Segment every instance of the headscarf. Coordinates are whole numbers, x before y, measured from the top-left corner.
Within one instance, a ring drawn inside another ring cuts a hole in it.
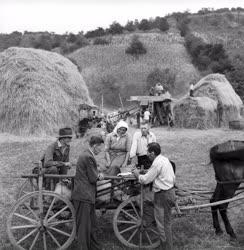
[[[125,121],[121,120],[120,120],[115,127],[113,131],[113,132],[117,134],[117,130],[122,127],[126,128],[128,132],[128,125]]]

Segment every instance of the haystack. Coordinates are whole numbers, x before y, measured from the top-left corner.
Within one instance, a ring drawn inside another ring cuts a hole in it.
[[[92,104],[87,87],[81,75],[78,71],[76,66],[69,60],[58,54],[41,50],[22,48],[9,48],[0,54],[0,132],[8,132],[16,134],[35,134],[46,133],[50,134],[57,131],[60,126],[71,126],[78,120],[78,104],[86,102]]]
[[[178,127],[192,128],[203,129],[212,128],[217,126],[217,117],[216,113],[217,103],[216,101],[208,97],[186,97],[176,102],[173,109],[175,125]]]
[[[243,103],[241,99],[236,93],[231,85],[224,75],[220,74],[210,74],[199,81],[194,87],[194,97],[200,97],[205,96],[210,98],[214,100],[218,103],[223,107],[223,121],[222,125],[224,126],[228,126],[229,122],[229,121],[236,120],[240,119],[240,114],[243,104]]]

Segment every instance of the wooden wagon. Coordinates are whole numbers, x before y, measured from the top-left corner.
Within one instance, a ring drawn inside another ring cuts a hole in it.
[[[15,203],[11,208],[7,220],[7,231],[11,244],[18,249],[67,249],[74,239],[76,234],[75,211],[71,201],[64,195],[56,194],[55,190],[49,191],[43,189],[45,179],[49,178],[51,183],[55,183],[57,179],[61,180],[68,179],[73,182],[74,175],[59,175],[43,174],[41,168],[38,174],[21,175],[26,180],[20,189]],[[96,209],[102,209],[103,211],[109,209],[115,209],[113,220],[113,228],[116,236],[125,246],[133,248],[137,247],[144,248],[156,248],[159,244],[155,223],[151,225],[147,228],[143,221],[143,206],[144,196],[143,186],[138,183],[134,177],[116,177],[108,176],[104,178],[108,181],[99,185],[105,187],[97,190],[97,198],[109,194],[110,200],[97,202]],[[114,199],[113,193],[120,190],[121,196]]]

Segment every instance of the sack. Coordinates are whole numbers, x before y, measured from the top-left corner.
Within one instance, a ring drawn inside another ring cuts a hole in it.
[[[61,196],[66,198],[70,200],[71,200],[71,190],[69,186],[66,182],[60,181],[62,182],[59,182],[57,183],[55,188],[54,193],[61,195]]]

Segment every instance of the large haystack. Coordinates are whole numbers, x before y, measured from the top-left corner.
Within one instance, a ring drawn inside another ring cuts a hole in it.
[[[173,111],[174,115],[175,125],[178,127],[204,129],[216,127],[218,123],[216,114],[217,102],[210,98],[206,97],[188,97],[182,99],[175,103]]]
[[[234,120],[238,120],[240,117],[240,112],[243,105],[242,101],[239,96],[238,96],[229,82],[225,77],[224,75],[220,74],[210,74],[199,81],[194,87],[194,97],[200,97],[205,96],[210,98],[214,100],[218,103],[218,101],[223,108],[223,121],[222,125],[227,126],[228,126],[229,122],[230,121]]]
[[[0,131],[18,134],[29,134],[52,133],[62,126],[68,125],[72,125],[78,117],[78,112],[77,110],[78,104],[85,102],[92,103],[85,83],[77,68],[72,62],[58,54],[41,50],[21,48],[9,48],[0,54]]]

